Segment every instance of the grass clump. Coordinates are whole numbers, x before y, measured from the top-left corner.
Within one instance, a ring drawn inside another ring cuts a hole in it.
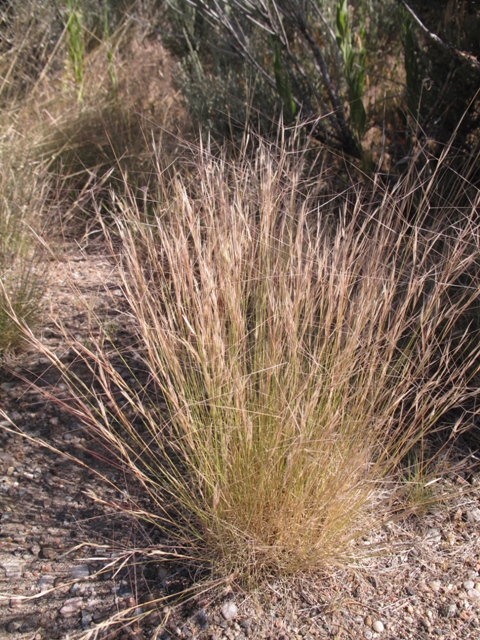
[[[89,347],[75,342],[73,346],[97,377],[92,389],[74,377],[75,410],[147,489],[155,507],[131,507],[131,511],[160,527],[168,538],[196,550],[191,552],[243,577],[303,571],[350,560],[359,550],[351,542],[395,510],[395,483],[406,455],[444,427],[448,412],[467,409],[479,390],[470,383],[478,368],[478,337],[458,322],[478,296],[478,225],[473,210],[459,213],[452,223],[438,212],[438,223],[426,224],[437,173],[423,183],[413,174],[388,190],[375,184],[370,192],[352,190],[346,195],[320,200],[303,176],[302,154],[260,143],[252,158],[246,147],[232,163],[203,151],[190,181],[183,174],[168,180],[159,169],[157,197],[145,215],[134,198],[117,199],[116,232],[105,231],[114,248],[137,338],[133,361],[117,350],[130,374],[121,375],[111,359],[113,343],[108,336],[93,338]],[[149,382],[139,384],[138,360]],[[455,193],[445,210],[455,206]],[[469,285],[458,285],[468,275]]]
[[[45,266],[41,258],[41,251],[35,233],[40,231],[44,220],[44,209],[48,186],[41,167],[34,165],[25,158],[25,164],[17,167],[11,160],[20,158],[10,149],[1,149],[0,154],[0,339],[0,358],[9,352],[19,347],[23,339],[22,332],[18,325],[18,320],[32,328],[37,321],[41,312],[41,303],[45,286]]]

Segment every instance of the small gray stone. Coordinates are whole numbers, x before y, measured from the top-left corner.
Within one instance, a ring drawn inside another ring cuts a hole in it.
[[[451,618],[451,617],[455,616],[456,612],[457,612],[457,608],[456,604],[451,604],[449,605],[445,604],[439,608],[439,614],[442,618],[447,619]]]
[[[474,589],[469,589],[467,592],[468,597],[475,600],[480,599],[480,591],[476,590],[478,589],[472,588]]]
[[[43,592],[44,592],[52,588],[53,588],[55,579],[54,576],[50,575],[43,575],[38,582],[38,587],[42,593]]]
[[[441,531],[437,528],[432,528],[427,531],[426,537],[426,541],[427,541],[432,544],[438,543],[441,542]]]
[[[12,559],[1,563],[0,564],[4,571],[7,579],[18,579],[21,577],[25,563],[24,561],[20,561],[16,559]]]
[[[81,623],[83,630],[87,629],[92,621],[93,617],[91,613],[86,611],[82,611],[81,619]]]
[[[471,580],[470,580],[463,582],[463,587],[467,590],[473,589],[475,587],[475,583]]]
[[[472,523],[479,522],[480,522],[480,509],[478,508],[474,508],[469,511],[466,513],[467,521]]]
[[[71,575],[74,580],[78,580],[80,579],[87,578],[90,574],[90,573],[88,565],[77,565],[71,568]]]
[[[384,626],[382,622],[377,620],[373,622],[372,627],[373,631],[377,632],[375,633],[380,633],[384,631]]]
[[[238,613],[238,609],[236,605],[232,601],[228,601],[222,606],[221,610],[222,616],[223,616],[225,620],[230,620],[234,619],[237,615]]]

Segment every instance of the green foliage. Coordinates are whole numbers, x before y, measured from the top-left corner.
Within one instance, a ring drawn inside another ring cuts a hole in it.
[[[361,28],[356,40],[359,44],[355,46],[350,22],[349,9],[347,0],[340,0],[337,6],[336,19],[336,38],[344,61],[344,74],[348,89],[348,100],[350,108],[350,117],[352,125],[359,139],[365,131],[366,121],[366,112],[362,98],[364,89],[366,49],[363,43],[365,36],[365,29]]]
[[[113,50],[110,37],[109,15],[107,2],[108,1],[104,0],[103,25],[103,40],[106,46],[107,52],[107,57],[108,73],[112,88],[113,93],[117,90],[117,79],[115,71],[114,61],[113,56]]]
[[[273,63],[276,86],[278,93],[281,98],[285,108],[288,120],[292,119],[296,115],[297,107],[293,98],[291,86],[288,74],[282,61],[281,50],[281,46],[277,37],[272,36]]]
[[[66,6],[67,10],[67,18],[66,27],[68,35],[68,57],[77,87],[78,100],[82,100],[84,73],[84,52],[83,31],[84,33],[82,14],[77,5],[77,0],[67,0]]]

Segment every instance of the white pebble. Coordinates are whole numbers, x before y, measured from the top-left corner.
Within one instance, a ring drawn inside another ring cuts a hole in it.
[[[380,633],[384,631],[384,626],[382,622],[380,621],[374,621],[372,627],[372,628],[376,633]]]
[[[468,580],[463,583],[463,587],[467,590],[473,589],[475,585],[475,584],[472,580]]]
[[[467,593],[468,597],[472,598],[473,599],[480,599],[480,591],[479,591],[476,589],[469,589]]]
[[[224,604],[221,609],[222,616],[227,620],[231,620],[236,617],[238,613],[238,609],[237,607],[233,602],[229,601]]]

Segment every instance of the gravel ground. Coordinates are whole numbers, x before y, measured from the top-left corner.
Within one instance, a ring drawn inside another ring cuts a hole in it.
[[[110,629],[108,637],[135,640],[186,638],[211,640],[252,638],[287,640],[316,638],[415,639],[461,640],[480,638],[480,477],[477,471],[456,471],[434,485],[439,500],[426,513],[386,523],[357,544],[361,547],[373,541],[385,552],[362,562],[358,569],[333,569],[323,575],[306,575],[270,582],[249,593],[227,582],[174,608],[165,605],[195,580],[194,570],[172,562],[159,564],[148,548],[155,549],[155,534],[123,515],[116,507],[138,490],[118,467],[108,465],[108,455],[70,414],[29,384],[29,380],[49,388],[61,399],[65,393],[64,385],[45,359],[34,353],[26,353],[14,364],[19,377],[1,374],[0,406],[24,436],[0,428],[0,638],[47,640],[76,638],[89,631],[106,638],[102,625],[113,616],[123,617],[124,623]],[[48,295],[53,314],[81,337],[88,331],[88,314],[70,287],[73,280],[97,312],[115,314],[110,300],[121,301],[122,295],[108,259],[100,253],[85,255],[67,246],[60,261],[53,264]],[[42,327],[44,341],[69,359],[53,319]],[[477,456],[470,441],[459,444],[458,457]],[[104,501],[102,506],[88,495],[89,489]],[[58,452],[34,443],[39,437]],[[455,496],[447,501],[441,496],[454,490]],[[142,618],[128,623],[129,612]],[[108,480],[100,481],[96,471],[103,473]],[[76,465],[68,456],[80,459]]]

